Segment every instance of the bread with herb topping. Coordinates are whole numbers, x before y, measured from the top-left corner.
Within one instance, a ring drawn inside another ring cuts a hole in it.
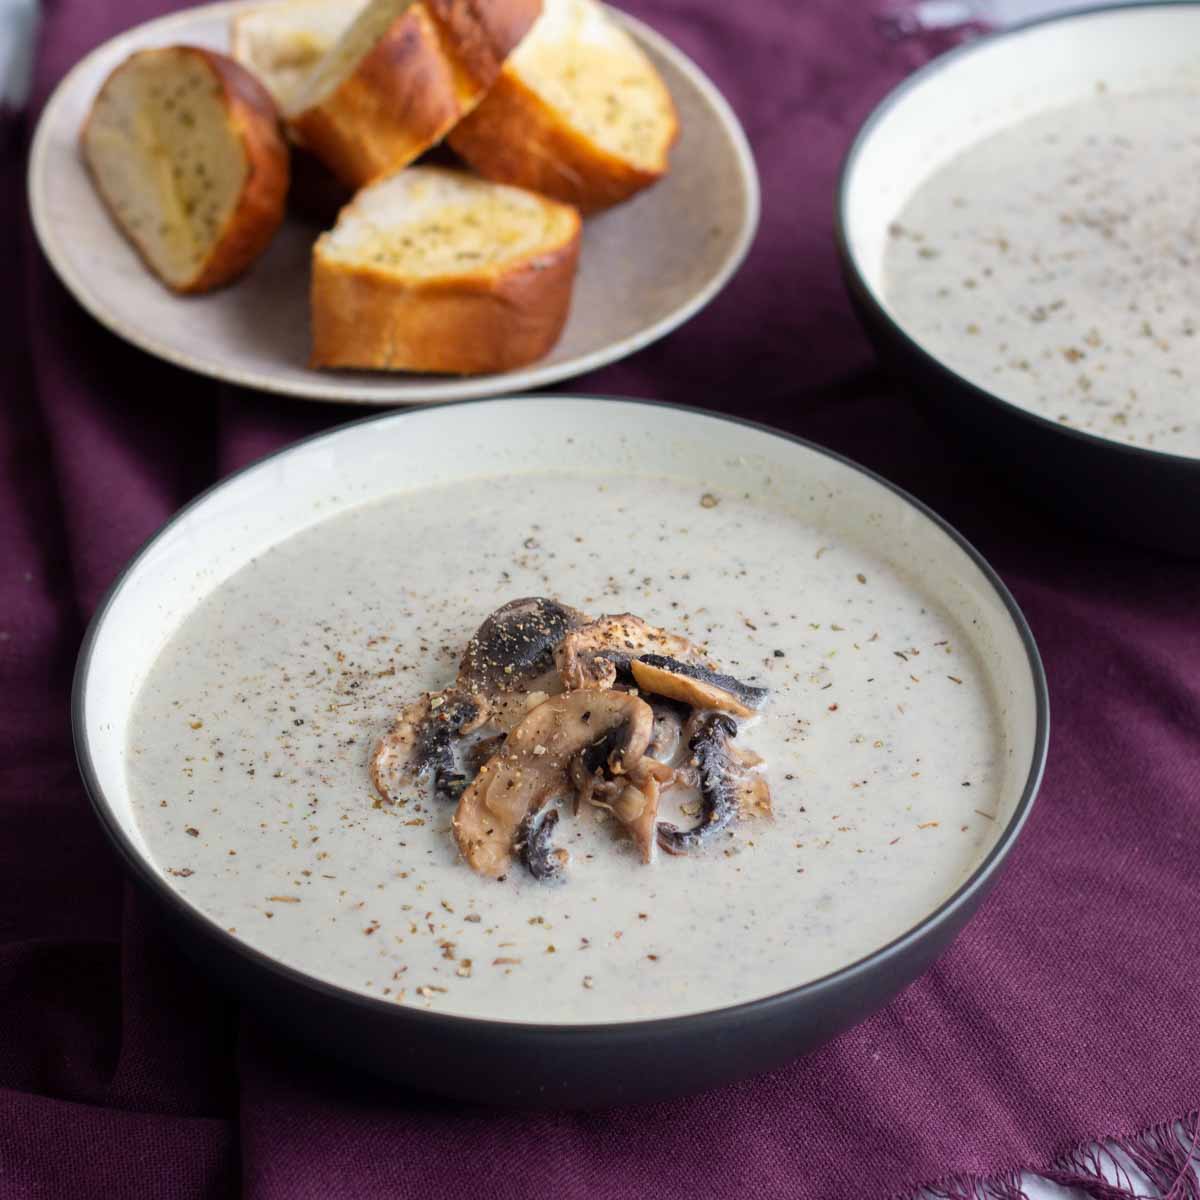
[[[314,367],[471,374],[508,370],[539,359],[555,344],[566,320],[579,250],[581,222],[576,209],[523,190],[491,183],[457,170],[419,165],[397,172],[362,190],[342,212],[334,229],[322,235],[314,247],[311,304]]]
[[[285,113],[298,138],[349,186],[358,187],[409,163],[437,142],[480,101],[497,77],[506,58],[530,28],[541,10],[541,0],[372,0],[292,94]]]
[[[81,132],[81,150],[98,192],[117,225],[161,281],[179,293],[203,292],[221,286],[244,272],[266,248],[283,219],[289,179],[289,156],[273,101],[261,84],[231,58],[200,47],[177,46],[136,52],[115,69],[102,86]]]
[[[448,134],[449,145],[479,174],[497,181],[530,188],[590,212],[622,202],[662,177],[668,169],[668,153],[678,134],[678,117],[668,90],[646,54],[597,0],[545,0],[542,15],[508,60],[487,97]]]

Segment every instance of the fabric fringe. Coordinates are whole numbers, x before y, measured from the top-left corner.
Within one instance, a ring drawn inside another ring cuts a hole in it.
[[[974,1175],[960,1176],[930,1184],[899,1196],[895,1200],[1030,1200],[1022,1182],[1022,1175],[1035,1176],[1065,1188],[1073,1188],[1091,1200],[1200,1200],[1200,1108],[1179,1120],[1165,1122],[1138,1133],[1072,1149],[1044,1168],[1014,1169],[990,1176]],[[1144,1185],[1136,1183],[1130,1169],[1144,1178],[1151,1191],[1138,1190]]]

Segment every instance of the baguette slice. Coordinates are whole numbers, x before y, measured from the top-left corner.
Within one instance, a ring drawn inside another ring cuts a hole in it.
[[[454,169],[422,166],[402,170],[361,191],[314,247],[311,298],[313,366],[462,374],[504,371],[539,359],[555,344],[566,320],[579,250],[581,222],[577,210],[526,191],[486,182]]]
[[[318,62],[293,97],[285,113],[297,137],[350,186],[358,187],[412,162],[476,105],[497,77],[504,61],[540,13],[541,0],[371,0],[329,52]]]
[[[281,111],[289,111],[304,81],[318,62],[348,29],[366,6],[368,0],[273,0],[269,3],[236,12],[230,22],[230,43],[233,58],[253,73],[271,93]]]
[[[668,170],[668,153],[678,134],[678,117],[668,90],[647,56],[596,0],[545,0],[542,16],[510,58],[490,93],[448,136],[451,147],[482,176],[498,181],[529,188],[591,212],[619,203],[659,179]]]
[[[251,75],[231,59],[200,47],[178,46],[137,52],[117,67],[102,86],[81,132],[81,150],[99,193],[118,227],[166,286],[183,293],[203,292],[227,283],[247,269],[265,249],[283,219],[289,179],[288,152],[271,97]]]

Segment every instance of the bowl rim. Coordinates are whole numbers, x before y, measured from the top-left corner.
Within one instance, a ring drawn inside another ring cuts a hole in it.
[[[854,983],[890,961],[899,958],[953,918],[986,889],[1023,829],[1043,778],[1049,741],[1049,694],[1042,662],[1030,625],[1006,586],[981,553],[957,530],[924,503],[871,470],[838,453],[803,438],[750,419],[660,400],[610,395],[566,393],[473,399],[400,409],[353,420],[302,438],[251,462],[214,483],[177,510],[137,550],[111,583],[91,618],[79,650],[72,685],[71,724],[78,768],[95,815],[128,871],[192,933],[215,938],[221,949],[289,984],[381,1017],[390,1014],[397,1022],[414,1021],[423,1031],[448,1034],[487,1031],[495,1036],[638,1037],[714,1032],[731,1021],[768,1016],[829,990]],[[113,604],[157,543],[215,492],[286,454],[373,424],[427,415],[438,409],[500,404],[554,403],[632,404],[672,410],[696,418],[745,426],[828,458],[865,476],[917,511],[963,551],[1001,601],[1021,640],[1034,691],[1035,725],[1031,759],[1020,798],[989,851],[951,895],[900,936],[843,967],[779,992],[719,1008],[642,1020],[562,1024],[472,1017],[417,1008],[358,992],[283,963],[232,934],[192,904],[156,872],[131,841],[104,794],[93,759],[85,719],[85,701],[93,653]]]
[[[836,249],[853,294],[870,307],[873,316],[885,325],[890,335],[926,367],[978,400],[1000,408],[1009,417],[1017,418],[1096,450],[1125,456],[1129,461],[1170,466],[1179,471],[1200,473],[1200,455],[1192,456],[1123,442],[1058,422],[1037,414],[966,378],[919,342],[891,315],[879,293],[868,281],[849,242],[848,213],[852,174],[864,149],[885,117],[908,98],[909,94],[930,82],[947,67],[999,43],[1045,27],[1061,25],[1104,14],[1200,8],[1200,0],[1125,0],[1116,4],[1092,4],[1063,13],[1045,15],[985,34],[948,50],[903,78],[875,105],[859,127],[840,165],[835,192],[834,235]]]

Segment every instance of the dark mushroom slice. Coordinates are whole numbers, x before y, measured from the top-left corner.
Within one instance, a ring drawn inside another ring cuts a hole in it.
[[[748,785],[754,784],[748,773],[751,758],[737,753],[731,742],[737,735],[737,723],[726,713],[709,711],[697,715],[689,742],[699,777],[701,800],[701,819],[693,829],[681,830],[666,821],[658,824],[658,843],[663,850],[674,855],[684,855],[703,848],[715,835],[729,827],[741,814]]]
[[[730,741],[725,745],[729,763],[729,777],[738,798],[740,819],[772,816],[772,797],[766,776],[757,769],[763,765],[763,758],[741,742]],[[674,769],[674,782],[700,790],[700,760],[694,753],[688,762]],[[697,709],[688,720],[683,731],[683,741],[689,747],[712,713]]]
[[[644,654],[632,660],[630,668],[639,689],[670,698],[698,709],[725,711],[744,718],[752,716],[768,694],[767,689],[746,684],[731,676],[719,673],[699,664],[685,662],[669,656],[654,654]]]
[[[582,688],[610,689],[633,657],[650,652],[686,659],[699,658],[701,652],[687,639],[652,626],[632,614],[605,615],[569,631],[555,651],[555,660],[565,689],[570,690]]]
[[[566,850],[552,847],[551,838],[559,819],[559,811],[548,807],[540,818],[538,812],[531,812],[523,820],[518,830],[516,846],[521,862],[538,881],[547,881],[561,876],[569,856]]]
[[[555,650],[570,631],[587,623],[589,616],[554,600],[542,597],[529,597],[510,601],[489,615],[469,641],[460,664],[456,687],[462,691],[485,696],[528,690],[530,682],[554,670]]]
[[[402,784],[432,776],[435,795],[443,799],[456,800],[469,781],[456,760],[455,745],[463,730],[478,718],[479,706],[473,698],[450,691],[428,694],[406,708],[388,732],[380,738],[371,759],[371,779],[378,793],[386,800],[396,803]]]
[[[465,728],[479,717],[479,706],[472,698],[452,695],[430,715],[421,728],[418,736],[415,765],[418,775],[431,774],[433,779],[434,794],[439,799],[456,802],[470,782],[470,777],[460,767],[456,757],[456,743]]]
[[[572,765],[578,755],[599,743],[604,747],[605,761],[613,774],[627,774],[639,765],[649,743],[653,724],[653,713],[647,703],[628,693],[585,690],[556,695],[537,706],[510,732],[502,749],[480,769],[479,775],[463,793],[452,821],[455,838],[467,863],[478,873],[492,877],[502,876],[510,865],[517,833],[526,816],[541,809],[548,801],[567,794],[573,788]]]

